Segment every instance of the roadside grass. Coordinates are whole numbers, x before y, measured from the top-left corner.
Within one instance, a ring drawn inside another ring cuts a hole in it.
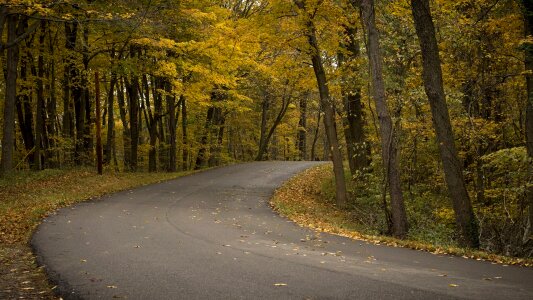
[[[351,198],[352,202],[347,210],[338,209],[334,203],[334,186],[332,182],[332,167],[328,165],[322,165],[307,170],[289,180],[280,188],[276,191],[271,201],[271,205],[277,212],[304,227],[308,227],[318,231],[325,232],[378,244],[415,249],[441,255],[446,254],[507,265],[533,266],[533,259],[527,259],[498,255],[484,251],[462,248],[453,241],[453,217],[450,213],[450,209],[443,207],[438,207],[423,201],[406,201],[406,207],[410,216],[411,231],[408,237],[403,240],[384,235],[383,229],[385,225],[379,193],[365,193],[363,188],[363,193]],[[427,214],[418,207],[423,205],[427,211],[434,210]],[[356,184],[351,184],[351,193],[355,193]],[[440,220],[435,220],[436,215]]]
[[[0,179],[0,299],[55,299],[53,289],[49,284],[43,270],[37,267],[34,256],[29,245],[29,241],[34,230],[47,215],[60,208],[107,194],[141,186],[173,179],[192,172],[170,173],[107,173],[100,176],[90,169],[74,169],[72,170],[46,170],[39,172],[22,171]]]

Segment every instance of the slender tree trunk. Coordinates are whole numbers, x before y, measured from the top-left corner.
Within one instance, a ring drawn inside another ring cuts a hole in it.
[[[424,87],[430,104],[441,158],[449,194],[452,200],[456,222],[460,237],[459,241],[464,246],[475,248],[479,248],[478,226],[464,180],[462,166],[455,145],[454,136],[445,99],[438,45],[435,34],[435,29],[431,15],[429,0],[412,0],[411,4],[416,30],[419,40],[422,53]]]
[[[209,107],[207,112],[205,125],[204,128],[204,132],[201,138],[200,143],[200,148],[198,152],[195,164],[195,170],[201,169],[201,168],[206,166],[207,162],[207,146],[209,139],[209,132],[212,125],[215,111],[215,109],[212,105],[211,107]]]
[[[171,89],[170,82],[166,82],[165,87],[167,94],[167,110],[169,115],[168,122],[169,139],[170,143],[168,151],[168,156],[169,158],[167,171],[172,172],[177,172],[177,142],[176,131],[178,115],[176,113],[176,98],[174,95],[170,95]],[[181,98],[178,102],[183,100]]]
[[[352,82],[348,76],[345,76],[344,82],[341,86],[345,114],[344,123],[344,129],[347,148],[349,165],[352,176],[363,173],[370,163],[368,155],[368,145],[364,131],[364,123],[363,108],[361,100],[361,88]],[[346,55],[341,52],[338,57],[341,68],[347,62],[352,62],[360,57],[360,45],[356,38],[357,32],[355,25],[347,25],[345,30],[348,40],[344,42],[344,47],[346,51]],[[353,67],[346,66],[351,69],[347,72],[356,72]]]
[[[123,127],[123,131],[122,136],[123,136],[124,162],[124,168],[130,168],[131,152],[131,143],[130,139],[131,135],[129,123],[127,117],[129,108],[128,110],[126,107],[124,91],[125,90],[124,83],[125,79],[123,79],[118,82],[117,99],[119,106],[120,117],[122,122]]]
[[[270,104],[270,96],[265,92],[262,103],[261,108],[262,108],[261,119],[260,136],[258,154],[256,158],[256,160],[262,160],[266,151],[268,144],[266,141],[267,129],[268,115]]]
[[[383,164],[391,202],[392,226],[392,235],[399,237],[403,237],[407,234],[408,228],[403,196],[400,181],[398,154],[396,137],[394,131],[392,121],[386,101],[385,88],[382,70],[382,60],[379,43],[379,34],[375,24],[374,0],[361,0],[361,10],[368,37],[368,54],[371,68],[373,87],[373,95],[380,125]]]
[[[26,50],[20,58],[20,80],[26,84],[21,85],[20,91],[17,97],[16,105],[18,117],[18,123],[23,140],[26,152],[28,153],[27,158],[29,164],[32,169],[34,168],[34,155],[33,153],[35,145],[33,125],[32,95],[32,91],[29,87],[26,82],[28,79],[28,73],[31,67],[31,55],[29,48],[32,42],[26,41],[25,45]],[[26,17],[21,17],[17,29],[17,36],[22,35],[27,30],[28,22]]]
[[[94,147],[93,134],[92,136],[91,129],[94,121],[92,103],[90,95],[89,82],[89,51],[88,47],[89,43],[89,29],[88,24],[84,24],[83,33],[84,42],[83,45],[83,59],[84,71],[81,75],[82,81],[82,93],[83,97],[82,102],[84,106],[84,114],[85,112],[83,127],[83,141],[81,150],[83,157],[82,164],[92,163],[93,160],[91,158],[92,154],[92,150]]]
[[[318,156],[316,153],[316,146],[319,136],[320,125],[321,119],[321,115],[322,113],[319,108],[319,110],[317,113],[317,118],[316,127],[313,138],[311,149],[311,159],[317,161],[319,160]]]
[[[44,137],[46,133],[46,129],[45,125],[46,121],[46,105],[44,95],[44,84],[43,80],[44,76],[44,54],[46,26],[47,22],[43,20],[41,23],[41,32],[39,36],[39,48],[38,65],[36,97],[37,95],[36,111],[35,143],[35,152],[34,156],[35,168],[41,171],[44,167],[44,157],[42,154],[43,144],[46,139]]]
[[[2,147],[1,175],[5,175],[9,173],[13,170],[13,157],[15,145],[15,112],[16,94],[17,68],[19,60],[19,49],[18,45],[15,45],[7,49],[7,70],[4,108]],[[18,15],[9,15],[7,18],[7,42],[10,43],[14,41],[17,36],[16,29],[19,17]]]
[[[527,194],[529,205],[529,226],[533,228],[533,44],[529,43],[525,45],[525,64],[526,74],[526,84],[527,98],[526,113],[525,130],[526,148],[528,156],[528,171]],[[525,33],[526,37],[533,35],[533,1],[522,0],[525,24]]]
[[[111,71],[110,85],[107,97],[107,110],[108,114],[107,119],[107,139],[105,147],[105,163],[109,164],[112,160],[112,148],[114,147],[115,139],[114,101],[115,87],[117,83],[117,74],[113,71]]]
[[[189,156],[188,141],[187,124],[188,126],[186,98],[182,96],[182,107],[181,111],[182,117],[182,121],[181,126],[182,124],[182,170],[185,171],[189,169],[189,162],[188,164]]]
[[[133,172],[137,171],[138,163],[138,155],[139,133],[140,124],[139,123],[139,93],[138,95],[139,88],[139,84],[137,76],[133,75],[130,83],[126,83],[126,87],[128,98],[128,103],[130,126],[130,151],[129,170]]]
[[[76,70],[74,64],[74,54],[73,54],[76,44],[78,23],[75,22],[71,25],[65,22],[65,47],[67,51],[65,62],[63,84],[63,124],[62,132],[64,138],[71,138],[75,144],[76,143],[74,131],[74,120],[73,103],[71,97],[72,80],[76,77]]]
[[[98,175],[102,175],[103,171],[103,160],[101,132],[101,126],[102,126],[100,118],[101,114],[100,101],[100,88],[99,73],[95,71],[95,99],[96,133],[96,146],[97,168]]]
[[[59,152],[56,148],[57,142],[58,137],[59,127],[57,112],[56,80],[56,64],[54,56],[54,47],[50,44],[49,52],[51,53],[50,62],[50,75],[49,73],[50,80],[48,86],[50,92],[50,96],[49,100],[46,104],[46,109],[48,117],[46,121],[46,126],[49,139],[48,144],[47,155],[46,153],[48,163],[47,167],[54,168],[60,166],[60,162]],[[50,34],[50,27],[48,30]]]
[[[346,206],[347,202],[346,185],[344,176],[343,161],[340,147],[338,140],[336,129],[334,108],[330,97],[326,74],[323,67],[321,53],[316,36],[316,29],[311,15],[306,12],[305,1],[301,0],[293,0],[298,7],[307,17],[306,25],[308,42],[311,47],[311,58],[318,86],[321,102],[324,112],[324,122],[326,133],[331,149],[335,177],[336,191],[336,200],[337,206],[342,208]]]
[[[307,107],[307,103],[309,95],[307,94],[301,97],[299,105],[300,107],[300,115],[298,127],[297,139],[299,155],[299,160],[307,160]]]

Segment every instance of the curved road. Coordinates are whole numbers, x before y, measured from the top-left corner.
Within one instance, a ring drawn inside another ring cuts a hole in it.
[[[294,174],[317,164],[310,162],[261,162],[236,165],[215,169],[167,182],[116,194],[61,210],[45,220],[35,233],[32,242],[40,263],[44,265],[63,298],[104,299],[117,298],[140,299],[454,299],[533,299],[533,269],[505,266],[455,257],[434,255],[412,250],[375,245],[326,234],[320,234],[301,228],[271,211],[268,201],[275,188]]]

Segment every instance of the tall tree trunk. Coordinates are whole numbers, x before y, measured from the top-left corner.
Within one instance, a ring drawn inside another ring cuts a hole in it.
[[[143,113],[145,117],[145,121],[147,125],[149,133],[149,143],[150,147],[148,152],[149,164],[149,172],[156,172],[157,170],[157,134],[157,124],[159,120],[158,109],[158,105],[160,97],[156,91],[157,89],[157,80],[152,77],[153,92],[152,94],[154,102],[154,113],[151,108],[150,93],[150,89],[147,75],[143,73],[142,80],[142,89],[144,93],[141,92],[141,96],[144,98]]]
[[[294,0],[294,2],[301,12],[305,14],[306,19],[306,33],[311,50],[311,58],[318,86],[321,102],[324,112],[324,122],[326,133],[331,148],[336,188],[336,202],[337,206],[342,208],[346,206],[347,202],[346,185],[344,176],[343,161],[340,146],[338,140],[336,129],[334,107],[329,92],[326,75],[323,66],[321,53],[316,36],[316,29],[311,15],[306,10],[305,0]]]
[[[73,81],[77,76],[77,74],[74,60],[75,60],[74,50],[76,46],[77,33],[78,29],[78,23],[74,22],[72,25],[68,23],[64,23],[65,33],[65,47],[67,51],[64,63],[65,65],[64,69],[63,88],[63,125],[62,132],[64,138],[70,138],[73,143],[77,144],[75,132],[74,117],[74,105],[72,99],[72,92],[74,83]]]
[[[262,160],[266,151],[268,144],[266,141],[267,131],[268,114],[270,105],[270,96],[269,94],[265,92],[262,100],[261,109],[262,107],[261,113],[261,117],[260,134],[258,154],[256,158],[256,160]]]
[[[298,127],[297,140],[299,155],[299,160],[307,160],[307,103],[309,95],[308,93],[301,97],[299,105],[300,107],[300,115]]]
[[[100,99],[100,88],[99,73],[95,71],[95,108],[96,142],[96,146],[97,168],[97,173],[101,176],[103,172],[103,159],[101,135],[101,125],[102,127],[100,116],[101,116]]]
[[[533,227],[533,43],[529,43],[525,45],[525,64],[526,74],[527,103],[526,108],[525,134],[527,154],[528,154],[528,171],[527,194],[529,205],[529,224],[530,228]],[[522,0],[525,24],[524,28],[526,37],[531,37],[533,34],[533,2],[528,0]]]
[[[169,116],[168,120],[169,142],[168,156],[169,158],[167,171],[172,172],[177,172],[177,135],[176,137],[177,130],[177,126],[178,114],[176,114],[176,99],[175,95],[170,95],[171,90],[171,86],[170,82],[166,82],[165,87],[167,94],[167,109]],[[183,98],[180,98],[179,102],[183,100]],[[178,104],[181,105],[181,103]]]
[[[91,133],[91,129],[94,121],[93,114],[92,103],[90,95],[89,82],[89,47],[88,49],[89,41],[89,29],[88,24],[84,24],[83,33],[84,42],[83,45],[83,59],[84,71],[81,75],[82,81],[82,92],[83,98],[82,102],[84,106],[84,114],[85,112],[83,127],[83,141],[81,151],[82,151],[83,159],[82,163],[85,164],[89,163],[93,161],[91,158],[92,154],[92,150],[94,147],[93,135]]]
[[[138,95],[139,87],[139,80],[136,75],[132,75],[131,83],[126,81],[126,88],[128,100],[128,107],[130,126],[130,135],[129,140],[130,144],[129,151],[130,151],[129,166],[128,165],[129,170],[133,172],[137,171],[138,163],[138,155],[139,133],[140,124],[139,123],[139,93]]]
[[[20,79],[23,84],[21,85],[20,92],[17,96],[16,106],[18,115],[18,123],[22,136],[26,152],[28,153],[27,158],[29,164],[31,168],[34,168],[34,157],[33,153],[35,145],[33,126],[32,93],[27,84],[28,77],[28,73],[31,67],[31,55],[30,50],[31,42],[26,41],[25,46],[26,50],[20,58]],[[26,17],[21,17],[17,29],[17,36],[24,34],[28,26],[28,21]]]
[[[353,83],[349,76],[345,75],[344,84],[341,85],[344,109],[345,113],[344,124],[344,129],[347,148],[349,165],[352,176],[363,173],[370,163],[368,152],[369,148],[364,131],[364,123],[363,108],[361,100],[361,87]],[[360,46],[356,36],[357,32],[355,25],[346,25],[345,30],[348,40],[344,42],[345,54],[341,52],[338,56],[339,64],[342,68],[346,62],[351,62],[359,58],[360,54]],[[353,70],[354,67],[346,66],[351,69],[346,71],[355,73],[358,70]]]
[[[131,143],[130,139],[131,135],[130,129],[129,122],[127,118],[128,112],[125,101],[125,97],[124,93],[125,89],[124,84],[125,79],[123,78],[118,82],[117,91],[117,99],[119,106],[120,118],[122,122],[123,127],[122,138],[123,136],[124,164],[124,169],[130,169],[131,153]]]
[[[464,180],[462,166],[455,146],[454,135],[450,120],[444,92],[440,59],[438,46],[435,34],[435,29],[430,10],[429,0],[412,0],[411,5],[417,34],[422,52],[424,86],[430,105],[442,162],[449,194],[453,204],[456,222],[460,236],[459,241],[464,246],[475,248],[479,248],[478,226]]]
[[[112,71],[110,81],[110,85],[107,96],[107,110],[108,114],[107,119],[107,138],[105,148],[105,156],[104,163],[110,164],[112,160],[112,150],[114,147],[115,142],[115,138],[114,101],[115,87],[117,83],[117,76],[116,72]]]
[[[380,125],[383,164],[391,203],[392,227],[392,235],[399,237],[404,237],[407,233],[408,229],[407,218],[405,210],[403,195],[400,182],[399,163],[398,159],[397,140],[393,128],[392,119],[390,115],[386,100],[384,81],[382,71],[382,59],[380,51],[379,38],[379,34],[375,24],[374,0],[361,0],[361,9],[364,23],[367,30],[368,40],[368,54],[371,68],[373,87],[373,95]]]
[[[48,116],[46,120],[46,127],[49,139],[48,143],[48,147],[46,155],[48,164],[47,163],[47,167],[51,168],[55,168],[60,166],[60,162],[59,152],[56,148],[58,138],[59,124],[59,119],[57,115],[57,106],[56,83],[56,62],[54,56],[54,47],[50,41],[49,51],[51,55],[50,60],[50,70],[48,88],[50,92],[50,96],[49,100],[46,104],[46,112]],[[48,30],[49,36],[51,30],[49,25]]]
[[[11,172],[13,168],[13,158],[15,143],[15,114],[16,92],[17,70],[19,59],[19,49],[18,45],[15,45],[7,49],[7,70],[4,108],[2,147],[1,175],[5,175]],[[17,37],[16,29],[19,17],[20,16],[14,14],[7,16],[7,42],[12,43]]]
[[[318,156],[316,152],[316,146],[319,136],[320,125],[322,113],[320,109],[317,112],[317,119],[315,131],[313,137],[313,139],[311,149],[311,159],[317,161],[319,160]]]
[[[185,171],[189,169],[189,162],[188,164],[189,157],[188,138],[187,127],[188,123],[187,112],[186,98],[182,96],[182,106],[181,110],[182,118],[182,124],[181,122],[182,128],[182,170]]]
[[[41,171],[44,167],[44,157],[42,154],[43,144],[45,140],[46,129],[45,125],[46,121],[46,105],[44,95],[44,52],[46,32],[46,21],[42,20],[41,23],[41,32],[39,36],[39,41],[38,72],[36,86],[37,84],[36,95],[37,96],[36,111],[35,144],[34,160],[36,169]]]
[[[200,147],[197,155],[194,169],[197,170],[202,168],[206,166],[207,162],[207,146],[209,139],[209,135],[210,129],[212,125],[215,112],[215,108],[212,106],[209,107],[207,112],[205,125],[204,128],[204,132],[201,138],[200,143]]]

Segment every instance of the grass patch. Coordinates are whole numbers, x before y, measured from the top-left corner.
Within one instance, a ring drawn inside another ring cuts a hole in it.
[[[440,222],[430,221],[432,214],[428,214],[425,218],[414,215],[414,210],[421,214],[420,210],[413,208],[413,203],[407,203],[408,211],[412,219],[418,219],[419,224],[411,222],[411,233],[407,239],[402,240],[383,235],[381,229],[384,225],[379,212],[380,199],[373,193],[358,195],[357,202],[351,203],[351,207],[345,210],[338,209],[334,203],[334,192],[332,184],[332,169],[330,165],[323,165],[307,170],[286,182],[283,186],[276,191],[271,201],[271,205],[276,211],[292,220],[301,226],[308,227],[322,232],[326,232],[360,240],[397,247],[403,247],[426,251],[436,254],[450,254],[480,260],[485,260],[502,264],[533,266],[533,259],[518,258],[498,255],[482,251],[462,248],[457,246],[451,237],[450,224]],[[438,207],[436,214],[442,215],[443,220],[448,219],[449,211],[444,207]],[[428,210],[432,210],[436,208],[430,204],[426,205]],[[370,215],[369,210],[375,212]]]
[[[141,186],[173,179],[192,172],[170,173],[107,173],[101,176],[97,175],[93,170],[85,169],[73,170],[46,170],[39,172],[18,172],[14,174],[0,179],[0,266],[0,299],[30,298],[35,299],[55,299],[52,289],[49,285],[43,271],[35,265],[35,259],[28,244],[30,238],[33,231],[48,214],[60,208],[107,194]]]

